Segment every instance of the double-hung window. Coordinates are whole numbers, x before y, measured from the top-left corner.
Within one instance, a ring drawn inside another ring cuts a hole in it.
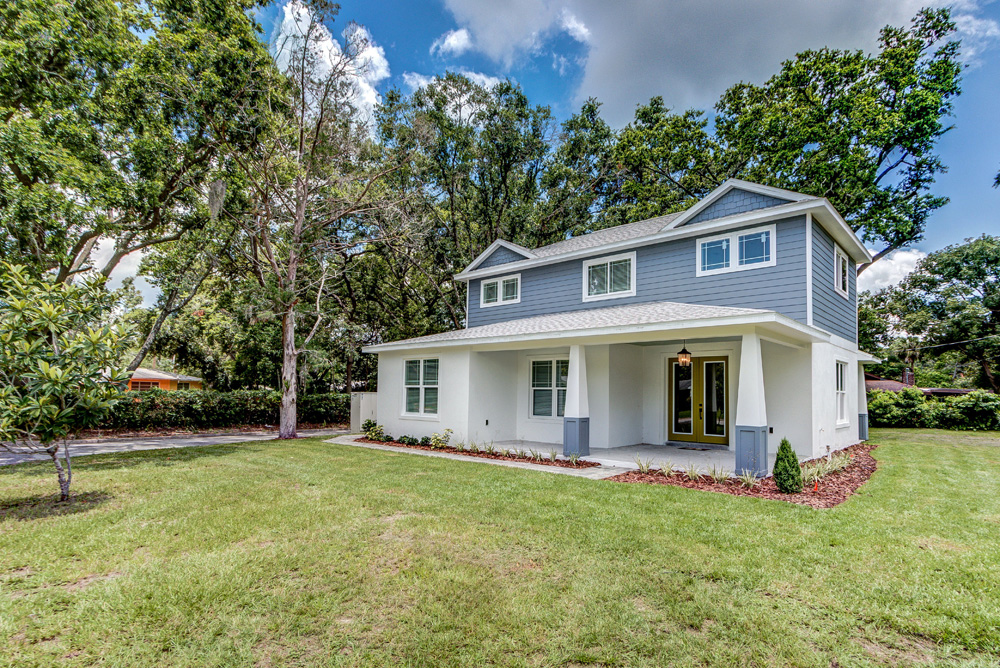
[[[583,301],[594,301],[635,295],[636,269],[636,252],[631,252],[623,254],[584,261],[583,266]]]
[[[835,252],[834,257],[835,261],[834,268],[834,285],[836,292],[845,298],[849,298],[849,280],[850,262],[845,252],[839,246],[835,246]]]
[[[482,280],[481,287],[480,307],[486,307],[495,306],[503,304],[514,304],[520,302],[520,273],[504,277]]]
[[[847,362],[837,361],[835,369],[837,417],[837,422],[841,424],[846,424],[849,420],[847,410]]]
[[[532,417],[562,417],[564,414],[569,363],[566,359],[531,360],[530,385],[530,409]]]
[[[404,413],[408,415],[422,415],[435,416],[438,411],[438,393],[439,359],[414,359],[405,361],[404,375],[405,397]]]
[[[775,224],[746,230],[740,230],[697,240],[697,267],[696,276],[702,276],[776,265],[775,240]]]

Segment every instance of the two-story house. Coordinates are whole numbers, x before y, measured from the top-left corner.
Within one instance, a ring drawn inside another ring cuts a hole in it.
[[[531,250],[499,239],[455,278],[468,284],[466,329],[371,346],[364,351],[378,354],[377,420],[392,434],[428,435],[449,428],[462,440],[558,444],[564,453],[597,454],[603,449],[640,444],[703,444],[735,450],[737,470],[767,471],[767,451],[786,436],[801,458],[818,456],[868,438],[863,363],[875,360],[857,348],[856,266],[871,261],[871,255],[827,199],[731,179],[687,211],[602,230]]]

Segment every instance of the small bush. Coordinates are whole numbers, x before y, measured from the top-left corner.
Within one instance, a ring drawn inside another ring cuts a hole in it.
[[[776,485],[779,491],[789,494],[801,492],[803,487],[802,472],[796,455],[787,438],[783,438],[778,449],[773,473]]]
[[[386,440],[386,436],[384,432],[384,427],[376,423],[375,420],[369,419],[364,421],[362,427],[364,434],[369,440],[378,441],[382,441]]]
[[[404,445],[412,446],[419,445],[419,440],[415,437],[407,435],[403,435],[398,438],[398,442]]]
[[[429,436],[425,436],[420,439],[420,445],[424,446],[428,446],[431,445],[431,439]]]
[[[436,449],[442,449],[446,448],[453,432],[453,429],[445,429],[443,433],[433,433],[430,439],[430,446]]]

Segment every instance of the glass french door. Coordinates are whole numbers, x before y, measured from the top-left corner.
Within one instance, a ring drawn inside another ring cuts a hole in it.
[[[727,382],[727,357],[694,357],[689,366],[681,366],[676,358],[668,358],[668,389],[667,393],[668,439],[672,441],[681,441],[728,445],[729,432],[728,427],[729,420]]]

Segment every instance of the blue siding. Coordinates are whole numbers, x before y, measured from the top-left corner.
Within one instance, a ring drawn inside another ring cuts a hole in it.
[[[849,298],[845,299],[835,288],[834,277],[835,267],[834,242],[828,233],[817,223],[813,221],[813,325],[857,343],[857,313],[856,270],[849,273]]]
[[[687,225],[769,207],[787,204],[791,201],[751,192],[737,188],[733,188],[685,224]]]
[[[501,246],[488,256],[476,269],[480,269],[527,259],[524,255],[517,253],[505,247]]]
[[[776,223],[776,266],[700,277],[696,277],[696,237],[660,243],[636,248],[636,296],[583,303],[583,260],[579,259],[521,270],[521,303],[484,308],[479,307],[480,280],[470,280],[468,327],[546,314],[658,301],[672,301],[697,304],[767,309],[777,311],[802,322],[806,322],[806,268],[805,216],[781,220]]]

